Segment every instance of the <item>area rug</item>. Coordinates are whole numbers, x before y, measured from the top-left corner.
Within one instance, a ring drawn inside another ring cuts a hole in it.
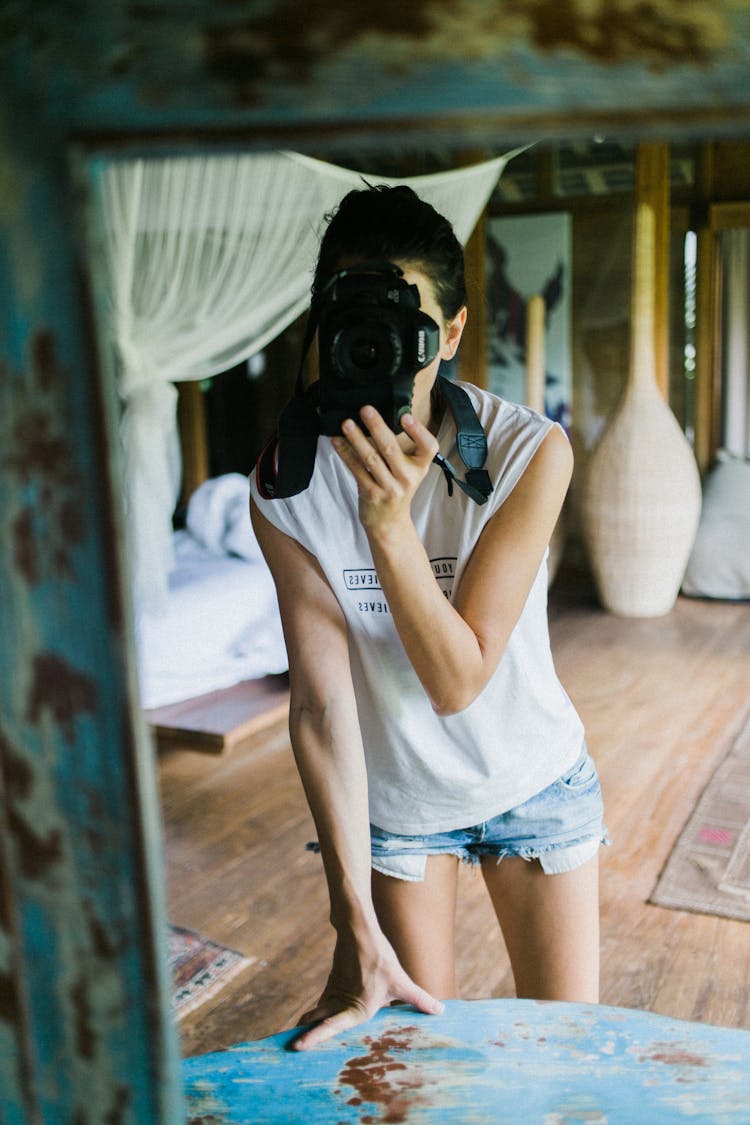
[[[173,981],[172,1008],[175,1019],[180,1020],[218,993],[229,981],[254,962],[255,958],[245,956],[187,929],[170,925],[168,933],[168,958]]]
[[[750,921],[750,718],[731,749],[710,780],[668,860],[649,901],[656,905]]]

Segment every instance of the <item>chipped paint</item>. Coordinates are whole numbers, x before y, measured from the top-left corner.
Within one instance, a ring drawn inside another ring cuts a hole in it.
[[[663,1063],[670,1066],[689,1067],[703,1067],[707,1065],[705,1058],[693,1053],[685,1044],[673,1043],[657,1043],[652,1044],[649,1054],[641,1056],[641,1061],[654,1061]]]
[[[504,8],[524,21],[523,36],[542,51],[572,50],[581,57],[604,63],[638,60],[658,71],[682,61],[696,67],[706,67],[716,53],[727,47],[729,40],[729,24],[726,10],[720,5],[708,5],[697,0],[663,0],[647,3],[634,0],[618,3],[590,3],[585,0],[505,0]]]
[[[409,1065],[415,1027],[404,1027],[395,1032],[387,1032],[378,1037],[366,1036],[364,1042],[367,1048],[367,1054],[349,1059],[340,1072],[340,1083],[354,1088],[355,1094],[347,1099],[347,1105],[358,1107],[371,1102],[378,1107],[378,1114],[366,1113],[360,1119],[363,1125],[373,1125],[377,1122],[398,1125],[407,1121],[412,1110],[430,1103],[426,1094],[424,1077]]]
[[[611,64],[636,61],[658,72],[681,61],[695,67],[704,67],[729,44],[729,22],[722,6],[676,0],[654,0],[649,5],[626,0],[592,4],[586,0],[492,0],[482,4],[471,0],[426,0],[406,6],[395,0],[345,6],[314,0],[306,8],[304,21],[299,19],[296,0],[281,0],[261,13],[219,20],[203,29],[199,39],[208,73],[232,89],[235,101],[255,103],[264,84],[276,79],[310,86],[316,72],[331,62],[357,58],[378,62],[387,73],[403,75],[417,64],[449,65],[458,58],[500,64],[522,49],[535,48],[543,55],[564,51],[584,61]]]
[[[5,410],[0,418],[0,466],[15,479],[20,505],[12,515],[10,527],[16,568],[27,583],[34,584],[54,573],[70,576],[73,570],[71,552],[84,538],[83,516],[83,484],[70,441],[72,430],[69,418],[60,411],[61,387],[70,376],[57,359],[55,342],[49,330],[40,330],[32,338],[28,380],[22,381],[8,370],[0,371],[0,378],[15,385],[16,394],[22,394],[13,411]]]
[[[97,692],[93,679],[74,668],[54,653],[42,652],[34,655],[32,662],[32,676],[26,714],[27,721],[33,725],[37,725],[46,711],[59,727],[66,742],[73,743],[75,735],[74,721],[80,714],[93,714],[96,708]]]

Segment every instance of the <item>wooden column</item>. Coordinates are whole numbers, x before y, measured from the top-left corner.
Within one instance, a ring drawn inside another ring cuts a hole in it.
[[[716,233],[710,221],[710,203],[714,190],[714,144],[709,142],[701,146],[697,168],[697,182],[699,201],[695,226],[697,237],[696,261],[695,388],[694,448],[700,472],[704,473],[712,462],[720,441],[721,392],[721,361],[720,354],[721,332],[720,316],[721,302],[721,284]]]
[[[182,461],[181,503],[186,504],[197,487],[208,479],[209,471],[209,457],[204,400],[199,380],[178,382],[178,420]]]
[[[720,330],[721,284],[716,233],[706,224],[697,231],[696,269],[695,386],[695,454],[701,474],[709,468],[720,442],[721,394],[721,335]]]
[[[540,413],[545,413],[546,388],[545,319],[546,311],[544,298],[540,295],[533,295],[528,300],[526,306],[526,374],[525,403]]]
[[[486,212],[482,212],[465,248],[465,263],[468,289],[469,313],[459,352],[461,377],[480,387],[486,387],[488,378],[487,349],[486,270]]]
[[[670,215],[669,146],[663,142],[644,142],[637,146],[635,169],[635,208],[647,203],[654,215],[654,346],[657,383],[665,399],[669,399],[669,241]]]

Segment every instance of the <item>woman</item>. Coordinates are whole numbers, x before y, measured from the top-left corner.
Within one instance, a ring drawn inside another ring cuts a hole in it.
[[[439,354],[415,376],[412,404],[397,436],[372,406],[342,424],[341,436],[320,439],[310,486],[289,499],[266,499],[253,481],[252,522],[276,581],[290,664],[292,745],[321,845],[336,938],[332,970],[322,997],[299,1023],[311,1025],[294,1044],[304,1050],[370,1017],[383,1005],[401,1001],[433,1014],[455,993],[454,928],[459,861],[478,862],[507,945],[518,996],[594,1002],[598,999],[598,848],[603,839],[600,789],[579,718],[556,677],[548,644],[546,552],[573,471],[570,445],[562,429],[534,412],[463,383],[488,439],[487,467],[494,489],[484,506],[448,488],[432,459],[441,452],[460,474],[455,425],[439,394],[438,366],[457,351],[467,316],[462,250],[448,222],[406,187],[351,191],[331,219],[321,244],[313,295],[342,267],[377,259],[393,262],[419,291],[421,308],[440,325]]]

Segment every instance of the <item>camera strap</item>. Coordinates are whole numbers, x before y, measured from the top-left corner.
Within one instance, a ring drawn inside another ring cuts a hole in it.
[[[260,495],[265,499],[284,498],[298,494],[307,488],[312,477],[319,433],[319,423],[317,407],[317,385],[313,386],[304,391],[296,391],[280,414],[276,433],[261,452],[256,463],[256,482]]]
[[[451,464],[439,452],[433,459],[445,475],[449,496],[453,493],[454,483],[479,505],[483,505],[493,490],[492,482],[485,466],[488,450],[486,435],[467,393],[463,388],[442,376],[438,376],[438,383],[455,423],[457,447],[460,457],[467,469],[465,480],[461,480]]]
[[[276,433],[260,453],[255,470],[258,490],[265,499],[282,498],[298,494],[308,488],[313,473],[320,427],[318,411],[318,383],[303,390],[304,361],[316,331],[318,315],[317,301],[313,300],[309,311],[293,395],[280,414]],[[461,480],[451,464],[439,452],[433,459],[445,476],[449,496],[453,495],[454,484],[479,505],[483,505],[494,488],[485,466],[488,449],[486,436],[467,392],[461,387],[442,376],[438,376],[438,385],[454,420],[458,453],[467,469],[465,480]]]
[[[318,301],[313,297],[308,314],[293,394],[280,413],[275,433],[260,453],[255,466],[256,483],[260,494],[264,499],[285,498],[298,494],[309,486],[313,471],[319,434],[318,387],[316,382],[305,390],[303,377],[305,359],[316,332],[318,317]]]

